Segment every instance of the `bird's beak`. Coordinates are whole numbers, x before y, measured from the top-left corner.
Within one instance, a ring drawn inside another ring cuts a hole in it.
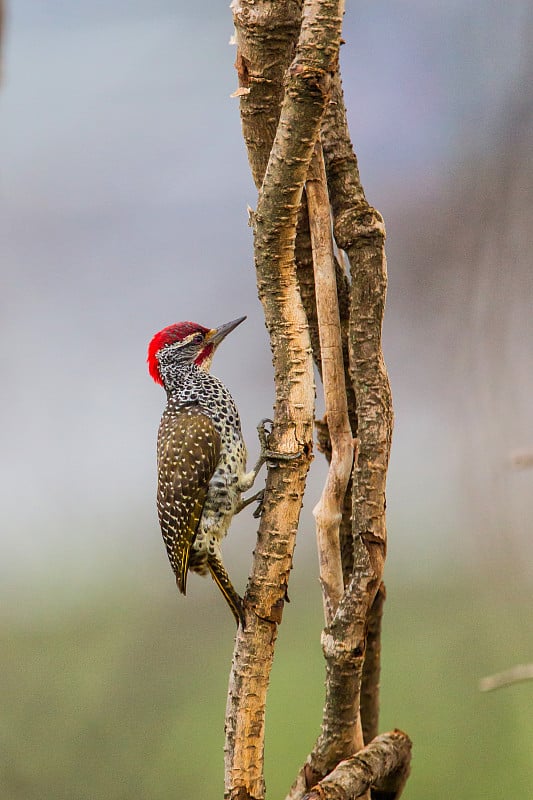
[[[205,340],[205,344],[210,344],[215,347],[218,346],[223,339],[240,324],[247,318],[244,316],[210,330]]]

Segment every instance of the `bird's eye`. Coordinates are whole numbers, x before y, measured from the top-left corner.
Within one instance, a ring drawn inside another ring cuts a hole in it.
[[[204,338],[202,334],[196,334],[193,338],[193,340],[192,340],[194,344],[200,344],[203,342],[203,338]]]

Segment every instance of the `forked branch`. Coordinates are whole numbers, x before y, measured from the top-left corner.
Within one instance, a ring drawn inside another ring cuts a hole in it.
[[[389,733],[380,735],[357,754],[341,763],[325,778],[305,796],[302,800],[354,800],[362,796],[371,788],[375,788],[381,797],[393,800],[399,798],[409,775],[412,745],[408,736],[401,731],[395,730]]]

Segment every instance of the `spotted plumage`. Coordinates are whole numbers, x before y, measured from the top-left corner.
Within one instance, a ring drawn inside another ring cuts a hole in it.
[[[170,403],[163,415],[158,434],[158,480],[157,505],[160,524],[169,559],[175,574],[179,590],[185,595],[191,549],[194,545],[207,494],[209,482],[213,475],[220,456],[220,437],[209,417],[203,413],[197,404],[190,406]]]
[[[158,482],[157,505],[160,524],[169,559],[180,591],[185,595],[188,570],[203,574],[210,573],[221,590],[237,621],[244,623],[241,599],[233,587],[222,562],[220,545],[241,502],[241,493],[251,488],[258,468],[246,473],[247,454],[242,435],[238,411],[229,392],[220,380],[208,372],[215,349],[225,336],[245,318],[241,318],[216,329],[208,329],[191,322],[179,323],[164,329],[154,336],[149,347],[148,359],[150,375],[167,390],[167,404],[161,420],[158,437]]]

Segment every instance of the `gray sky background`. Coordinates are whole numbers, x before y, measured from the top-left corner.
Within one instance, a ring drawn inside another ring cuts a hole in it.
[[[147,341],[157,329],[183,318],[213,326],[247,313],[248,320],[217,353],[213,370],[234,391],[252,458],[257,452],[255,425],[272,407],[270,351],[256,292],[246,206],[256,202],[241,135],[233,60],[231,13],[224,3],[209,8],[161,0],[65,3],[19,0],[11,3],[5,44],[4,83],[0,99],[1,360],[0,414],[2,510],[0,574],[12,597],[30,597],[41,582],[70,585],[112,575],[120,559],[132,571],[149,562],[161,582],[168,577],[155,515],[155,436],[165,396],[146,374]],[[485,519],[494,522],[493,541],[526,538],[531,501],[531,473],[511,474],[505,465],[508,452],[533,446],[530,408],[532,331],[523,301],[532,287],[517,271],[512,315],[498,280],[498,237],[475,268],[450,224],[450,207],[463,223],[469,212],[469,166],[498,144],[498,134],[523,70],[527,3],[406,2],[347,4],[343,72],[351,129],[368,198],[384,213],[388,229],[390,281],[385,346],[395,399],[396,427],[388,495],[391,563],[417,574],[434,574],[444,564],[454,567],[466,553],[473,566],[481,556]],[[249,561],[256,529],[250,518],[238,520],[226,546],[229,559]],[[307,495],[299,550],[312,549],[311,510],[318,497],[325,467],[317,458]],[[511,353],[500,376],[491,353],[476,349],[496,318]],[[503,419],[491,400],[503,382],[510,389],[501,401],[513,424],[501,437],[495,428]],[[495,495],[514,509],[478,514]],[[464,326],[465,296],[479,309],[470,328]],[[465,388],[465,366],[482,365]]]

